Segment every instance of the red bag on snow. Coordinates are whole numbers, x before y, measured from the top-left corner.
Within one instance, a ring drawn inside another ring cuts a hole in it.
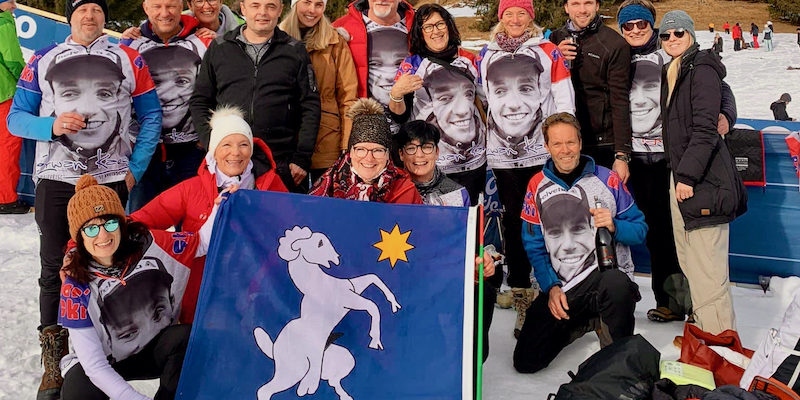
[[[752,358],[754,351],[743,347],[737,332],[732,330],[727,330],[717,335],[706,332],[693,324],[685,324],[679,361],[685,363],[706,369],[713,373],[717,387],[724,385],[738,385],[745,370],[728,361],[713,350],[708,346],[718,346],[725,347],[735,352],[742,354],[748,358]]]

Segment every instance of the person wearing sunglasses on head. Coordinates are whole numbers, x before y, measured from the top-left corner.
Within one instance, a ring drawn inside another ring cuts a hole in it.
[[[661,102],[662,68],[671,58],[660,45],[658,29],[654,27],[656,12],[650,0],[626,0],[620,6],[617,16],[622,36],[631,47],[631,78],[630,107],[632,134],[631,190],[648,223],[647,246],[649,251],[652,276],[652,286],[656,301],[656,308],[649,310],[647,315],[650,320],[659,322],[682,321],[685,315],[691,314],[691,303],[688,285],[679,267],[669,213],[668,192],[669,172],[665,155],[662,128]],[[735,99],[729,86],[721,81],[722,110],[717,119],[717,131],[724,136],[737,118]]]
[[[311,195],[372,202],[404,204],[423,204],[423,200],[406,172],[395,166],[391,159],[390,152],[392,139],[389,124],[385,116],[383,106],[376,100],[369,98],[361,98],[356,101],[347,113],[353,123],[348,145],[348,151],[342,154],[339,158],[319,179],[310,190]]]
[[[729,223],[747,210],[747,194],[727,146],[718,133],[716,124],[721,107],[721,82],[727,73],[725,67],[711,49],[699,51],[694,31],[694,22],[686,12],[678,10],[667,13],[663,18],[659,34],[664,50],[672,59],[666,69],[666,81],[662,92],[664,149],[670,171],[669,197],[673,232],[679,263],[689,282],[695,320],[698,327],[715,335],[727,329],[735,329],[734,316],[729,286],[728,252],[729,248]]]
[[[194,259],[206,255],[217,208],[197,234],[150,230],[143,224],[126,220],[124,208],[115,190],[98,184],[95,178],[87,174],[79,179],[67,207],[69,230],[73,246],[64,260],[58,323],[68,330],[72,351],[61,360],[64,378],[60,399],[149,399],[127,383],[127,379],[142,379],[161,378],[154,399],[171,399],[175,396],[191,327],[187,324],[176,324],[180,310],[180,305]]]

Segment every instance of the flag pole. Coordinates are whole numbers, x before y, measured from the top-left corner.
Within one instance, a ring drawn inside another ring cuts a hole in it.
[[[484,274],[483,270],[484,266],[483,260],[484,252],[484,204],[483,193],[480,192],[478,200],[478,214],[479,219],[478,224],[479,228],[478,237],[479,246],[478,251],[480,262],[478,270],[478,300],[476,304],[478,308],[478,319],[476,337],[477,335],[476,370],[476,400],[482,400],[482,384],[484,335],[483,330],[484,317],[483,313],[484,291]]]

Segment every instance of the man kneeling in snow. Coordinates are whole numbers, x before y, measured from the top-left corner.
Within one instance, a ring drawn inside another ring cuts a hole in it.
[[[543,369],[573,340],[582,335],[598,320],[603,332],[611,335],[605,341],[601,335],[601,344],[607,345],[613,340],[633,335],[635,303],[640,299],[638,287],[632,280],[633,266],[629,245],[643,243],[648,229],[643,215],[634,202],[633,197],[615,172],[595,164],[592,158],[581,154],[580,126],[573,115],[566,113],[558,113],[547,118],[542,127],[546,147],[551,156],[542,170],[529,181],[522,212],[524,245],[536,277],[545,296],[539,296],[529,308],[514,353],[514,365],[518,372],[531,373]],[[618,269],[599,270],[595,249],[595,234],[598,227],[605,227],[615,236]],[[597,201],[603,206],[594,208]]]

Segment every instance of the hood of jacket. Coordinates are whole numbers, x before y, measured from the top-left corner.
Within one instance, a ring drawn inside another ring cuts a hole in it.
[[[709,49],[703,50],[699,50],[699,45],[696,43],[686,50],[682,59],[680,79],[686,75],[692,69],[702,65],[706,65],[712,67],[717,73],[720,79],[723,80],[726,75],[726,69],[720,58]]]

